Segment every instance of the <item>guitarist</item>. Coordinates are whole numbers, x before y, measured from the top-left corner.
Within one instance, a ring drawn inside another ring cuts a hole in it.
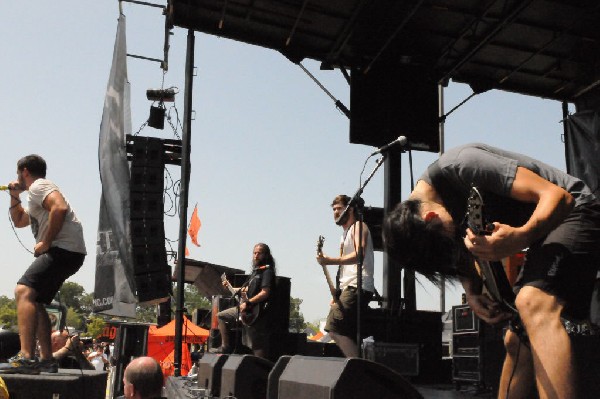
[[[233,349],[230,342],[230,329],[236,325],[239,315],[250,311],[252,307],[260,307],[259,318],[251,324],[243,326],[244,332],[242,338],[242,343],[252,349],[255,356],[264,358],[268,358],[268,344],[269,332],[272,327],[269,323],[269,309],[268,302],[274,294],[276,273],[275,262],[268,245],[263,243],[258,243],[253,247],[252,271],[247,281],[242,288],[233,288],[239,290],[242,298],[239,306],[224,310],[218,313],[218,323],[223,345],[217,352],[222,353],[232,353]],[[224,281],[224,285],[229,283]]]
[[[332,301],[325,328],[346,357],[359,357],[359,351],[356,341],[357,327],[357,267],[359,240],[362,240],[363,254],[362,281],[363,295],[361,299],[361,310],[363,315],[375,291],[373,275],[374,269],[374,256],[372,239],[367,225],[363,223],[362,230],[362,237],[359,236],[359,223],[356,219],[354,207],[350,207],[344,216],[340,217],[352,198],[345,195],[337,195],[331,204],[335,223],[343,228],[339,257],[330,257],[321,253],[317,255],[317,262],[321,265],[339,265],[336,281],[339,296]]]
[[[526,335],[509,329],[504,340],[507,351],[499,387],[499,398],[530,398],[536,385],[540,398],[576,398],[577,385],[570,337],[561,321],[561,316],[577,319],[588,319],[591,295],[600,257],[600,204],[589,188],[580,180],[530,157],[481,144],[472,144],[449,150],[430,166],[420,179],[407,201],[400,203],[385,219],[383,233],[387,253],[405,267],[416,271],[438,284],[441,276],[459,278],[465,290],[468,304],[483,321],[494,324],[512,317],[505,309],[482,293],[481,279],[475,271],[473,256],[483,261],[499,260],[528,248],[525,262],[514,288],[516,295],[515,305]],[[462,225],[471,186],[476,186],[484,198],[484,211],[493,226],[490,235],[477,235]]]

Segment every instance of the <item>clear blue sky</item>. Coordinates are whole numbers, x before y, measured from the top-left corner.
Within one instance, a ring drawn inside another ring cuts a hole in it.
[[[356,192],[362,166],[372,147],[349,144],[349,124],[347,118],[336,110],[331,100],[297,67],[277,52],[196,32],[196,74],[193,92],[195,119],[192,126],[191,179],[188,216],[197,202],[203,225],[199,235],[201,248],[188,244],[192,258],[243,269],[249,268],[253,243],[268,242],[278,263],[278,274],[292,279],[292,296],[303,299],[301,309],[307,321],[314,321],[327,315],[328,295],[324,277],[314,258],[317,236],[326,236],[324,252],[335,253],[341,231],[333,222],[329,205],[335,194]],[[5,155],[0,160],[0,184],[15,179],[16,161],[25,154],[38,153],[48,161],[48,178],[56,182],[69,200],[82,221],[89,254],[82,269],[72,279],[90,292],[94,289],[96,236],[100,190],[97,155],[99,129],[117,25],[118,1],[60,0],[49,2],[12,2],[3,8],[1,65],[0,134]],[[493,91],[477,96],[450,116],[446,125],[446,148],[478,140],[531,155],[564,170],[565,166],[560,102]],[[159,9],[126,3],[128,53],[162,59],[164,17]],[[1,271],[0,294],[12,297],[14,285],[33,258],[15,238],[6,212],[0,219]],[[160,87],[163,75],[157,63],[128,58],[128,73],[131,84],[133,131],[137,131],[148,116],[150,104],[145,95],[147,89]],[[171,39],[170,68],[165,77],[165,87],[178,86],[181,91],[175,104],[182,116],[186,31],[177,27]],[[316,62],[306,61],[305,65],[336,96],[349,107],[349,87],[339,71],[320,71]],[[367,205],[382,206],[383,200],[382,169],[363,193]],[[426,284],[418,288],[418,308],[438,310],[439,292]],[[468,86],[451,83],[445,93],[447,111],[472,93]],[[429,153],[414,152],[415,178],[437,155]],[[168,238],[177,239],[179,219],[164,217]],[[161,131],[146,127],[139,134],[173,139],[172,129]],[[27,248],[34,247],[30,229],[20,229],[16,232]],[[460,288],[448,289],[447,307],[460,302]],[[410,180],[405,158],[403,170],[403,197],[408,196]],[[376,255],[376,285],[381,292],[381,255]],[[3,193],[1,205],[8,208],[9,198]],[[170,170],[178,176],[178,167]]]

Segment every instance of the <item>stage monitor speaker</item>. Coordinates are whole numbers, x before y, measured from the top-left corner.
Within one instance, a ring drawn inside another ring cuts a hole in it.
[[[206,394],[211,397],[220,397],[221,379],[221,375],[223,366],[228,359],[230,355],[224,354],[215,354],[206,352],[200,360],[198,366],[198,387],[206,389]]]
[[[8,330],[1,329],[0,332],[0,361],[5,362],[10,358],[17,354],[20,349],[20,341],[19,334],[15,332]]]
[[[288,355],[282,355],[277,361],[270,372],[268,377],[267,388],[267,392],[266,399],[279,399],[278,390],[278,386],[281,375],[287,366],[292,357]]]
[[[352,71],[350,97],[351,118],[350,123],[350,142],[380,147],[403,135],[407,137],[413,149],[434,152],[439,152],[438,91],[437,81],[431,78],[425,68],[396,65],[389,62],[379,62],[366,74],[357,70]]]
[[[64,399],[78,399],[82,398],[91,399],[104,399],[106,395],[107,373],[103,371],[77,370],[67,369],[59,369],[58,374],[52,374],[46,373],[38,375],[12,374],[2,374],[2,378],[7,386],[11,399],[53,399],[57,398]]]
[[[323,358],[299,356],[293,356],[279,377],[278,390],[278,399],[306,399],[321,398],[336,399],[359,398],[398,399],[424,399],[419,392],[399,374],[383,365],[359,358]]]
[[[220,397],[223,398],[235,397],[237,399],[264,399],[266,396],[268,376],[273,367],[273,363],[265,359],[251,355],[230,355],[221,370],[221,376]]]

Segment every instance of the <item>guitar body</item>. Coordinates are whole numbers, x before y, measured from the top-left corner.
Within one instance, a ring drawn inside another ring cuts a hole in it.
[[[502,305],[504,309],[516,313],[514,305],[515,295],[511,287],[501,261],[485,261],[476,259],[485,288],[492,299]],[[483,213],[483,199],[476,187],[472,187],[468,200],[467,209],[467,226],[477,235],[489,235],[493,230],[494,226],[484,220]]]
[[[222,281],[227,288],[238,303],[239,306],[242,303],[247,303],[245,310],[240,312],[239,320],[246,326],[250,326],[255,323],[258,318],[260,314],[261,308],[261,304],[252,304],[248,302],[248,299],[245,293],[238,295],[238,293],[231,285],[227,279],[225,272],[221,277]]]

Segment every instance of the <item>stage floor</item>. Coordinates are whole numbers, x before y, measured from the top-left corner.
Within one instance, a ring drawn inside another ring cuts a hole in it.
[[[474,385],[462,385],[460,390],[456,390],[455,385],[415,385],[415,387],[423,397],[425,399],[460,399],[483,398],[487,399],[497,397],[489,390],[483,390],[479,389]]]

